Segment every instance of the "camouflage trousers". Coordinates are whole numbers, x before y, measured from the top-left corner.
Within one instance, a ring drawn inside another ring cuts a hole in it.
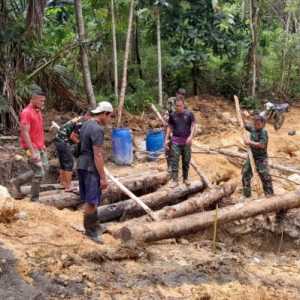
[[[172,173],[172,139],[170,138],[168,142],[168,147],[165,148],[165,153],[167,164],[168,172],[170,176]]]
[[[172,175],[172,179],[176,181],[178,180],[179,162],[181,156],[182,158],[182,168],[183,178],[184,180],[188,179],[189,168],[191,159],[191,146],[189,145],[182,145],[172,144],[171,153],[171,161]]]
[[[273,195],[274,193],[273,188],[272,179],[269,172],[268,161],[267,159],[256,159],[255,162],[257,171],[259,175],[262,182],[263,188],[265,195]],[[251,195],[251,180],[253,176],[253,175],[249,159],[248,158],[243,167],[242,172],[243,193],[245,197],[250,197]]]

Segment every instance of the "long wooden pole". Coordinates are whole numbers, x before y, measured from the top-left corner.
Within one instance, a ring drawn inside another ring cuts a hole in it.
[[[160,112],[159,112],[154,104],[151,104],[151,108],[161,122],[162,122],[163,126],[167,126],[167,123],[166,122],[161,115]]]
[[[247,151],[250,162],[251,167],[252,171],[254,177],[255,185],[256,186],[258,195],[260,195],[263,189],[262,188],[262,184],[258,175],[254,159],[252,151],[250,147],[248,145],[247,147]],[[242,129],[244,138],[248,138],[248,134],[245,128],[240,109],[239,100],[239,99],[235,94],[234,97],[235,103],[237,116],[241,129]]]
[[[201,171],[200,170],[196,164],[192,159],[190,163],[193,168],[197,174],[204,183],[209,189],[213,188],[213,187],[212,183],[211,183],[206,175]]]
[[[117,179],[105,168],[105,172],[111,181],[116,184],[119,188],[133,200],[137,202],[153,220],[158,221],[158,218],[150,208],[140,199],[136,196],[128,189]]]

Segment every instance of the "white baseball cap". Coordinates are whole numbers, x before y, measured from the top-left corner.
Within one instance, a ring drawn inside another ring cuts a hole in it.
[[[106,101],[101,101],[103,102],[100,102],[94,110],[91,110],[91,113],[94,114],[99,114],[105,112],[106,112],[112,113],[113,112],[113,108],[110,102]]]

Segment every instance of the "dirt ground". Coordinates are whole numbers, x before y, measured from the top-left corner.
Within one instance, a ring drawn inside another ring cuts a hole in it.
[[[11,217],[5,218],[0,213],[0,299],[112,299],[116,300],[129,299],[202,299],[239,300],[300,299],[300,270],[299,245],[300,239],[274,233],[266,223],[264,217],[258,217],[252,220],[236,222],[218,229],[216,252],[213,248],[211,229],[179,239],[171,239],[143,245],[124,245],[108,234],[104,234],[104,245],[98,245],[89,240],[80,232],[73,228],[82,223],[82,211],[60,210],[27,201],[16,201],[12,199],[0,199],[0,211]],[[202,132],[195,140],[202,145],[208,145],[212,148],[225,147],[234,151],[242,147],[241,135],[236,122],[233,104],[222,99],[203,96],[189,100],[189,107],[194,111]],[[300,108],[293,108],[286,116],[286,121],[281,130],[275,132],[271,126],[267,126],[270,136],[269,150],[272,161],[300,168]],[[194,153],[192,157],[213,182],[236,180],[240,185],[230,201],[238,202],[241,197],[240,167],[223,156]],[[119,167],[108,162],[108,167],[115,175],[123,175],[158,169],[162,170],[166,168],[164,160],[152,162],[135,162],[132,167]],[[280,194],[294,189],[298,186],[282,178],[274,177],[275,193]],[[287,135],[290,130],[295,130],[297,135],[291,136]],[[192,179],[197,180],[197,175],[191,170]],[[141,133],[137,124],[136,133],[140,138]],[[13,282],[9,289],[9,282]]]

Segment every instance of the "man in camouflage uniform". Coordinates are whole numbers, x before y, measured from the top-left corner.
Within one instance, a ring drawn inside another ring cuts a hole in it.
[[[176,95],[177,96],[168,98],[167,103],[167,110],[164,116],[164,118],[166,122],[166,124],[168,124],[170,115],[176,111],[176,103],[177,99],[182,99],[183,101],[185,100],[186,90],[182,88],[181,88],[177,90]],[[165,146],[165,153],[167,162],[168,172],[170,175],[171,177],[172,169],[171,163],[172,157],[172,150],[171,152],[172,146],[172,142],[171,135],[168,140],[168,144],[166,148]]]
[[[176,99],[176,111],[170,114],[169,118],[167,131],[165,143],[165,147],[168,148],[170,147],[169,143],[169,139],[171,136],[171,157],[170,162],[172,170],[172,187],[176,187],[178,184],[178,172],[179,160],[181,156],[182,158],[183,183],[187,185],[191,185],[188,179],[189,169],[191,158],[191,146],[194,133],[195,125],[195,119],[193,113],[185,108],[185,104],[183,99]]]
[[[59,178],[60,182],[66,191],[69,192],[74,190],[71,185],[74,164],[74,160],[73,153],[76,156],[74,149],[76,150],[79,146],[80,141],[79,138],[80,129],[84,121],[88,120],[90,117],[90,113],[88,112],[82,117],[76,117],[67,122],[59,128],[55,140],[55,144],[60,166]]]
[[[250,132],[250,139],[245,141],[246,144],[251,147],[257,171],[259,175],[263,185],[264,192],[266,196],[272,196],[274,193],[273,188],[272,179],[269,172],[267,148],[268,144],[268,133],[265,128],[265,119],[263,116],[257,115],[254,121],[254,127],[247,125],[245,126],[246,130]],[[251,197],[251,180],[253,176],[249,158],[248,158],[243,167],[242,173],[243,193],[245,197]]]

